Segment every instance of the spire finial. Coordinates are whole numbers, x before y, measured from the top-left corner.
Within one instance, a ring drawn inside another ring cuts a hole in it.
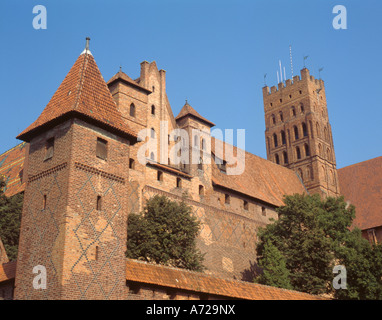
[[[90,37],[86,37],[86,45],[85,49],[88,50],[89,50],[89,45]]]

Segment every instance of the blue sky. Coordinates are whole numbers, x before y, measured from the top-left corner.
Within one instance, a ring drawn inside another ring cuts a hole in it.
[[[106,81],[114,75],[122,64],[123,71],[134,78],[139,76],[141,62],[155,60],[159,68],[167,70],[167,92],[174,114],[178,114],[186,99],[201,114],[223,129],[246,129],[246,150],[266,158],[264,131],[265,127],[262,94],[265,72],[268,86],[276,85],[279,59],[283,64],[290,79],[289,44],[292,48],[295,76],[303,66],[303,56],[309,55],[306,65],[314,76],[318,78],[318,68],[324,67],[321,76],[325,82],[330,123],[332,127],[338,169],[339,168],[382,155],[381,138],[382,103],[380,99],[382,84],[382,0],[349,1],[303,0],[231,1],[128,0],[89,1],[3,0],[0,7],[0,89],[1,97],[0,154],[19,143],[14,137],[38,117],[85,46],[85,37],[91,37],[90,48]],[[47,30],[35,30],[32,25],[33,16],[32,10],[35,5],[44,5],[47,10]],[[335,30],[332,25],[334,5],[343,4],[347,10],[347,30]]]

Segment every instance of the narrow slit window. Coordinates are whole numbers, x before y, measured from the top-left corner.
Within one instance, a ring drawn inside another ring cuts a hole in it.
[[[135,160],[131,158],[129,160],[129,168],[134,170],[135,168]]]
[[[204,194],[204,186],[203,185],[199,185],[199,195],[203,196]]]
[[[230,204],[230,195],[226,194],[225,195],[225,204]]]
[[[177,188],[182,188],[182,179],[181,178],[177,178],[176,183]]]
[[[248,201],[244,200],[243,204],[244,210],[248,211],[249,207]]]
[[[43,201],[42,210],[46,210],[47,202],[47,195],[43,195]]]
[[[97,196],[96,209],[98,211],[102,210],[102,198],[101,196]]]
[[[162,171],[158,171],[157,174],[157,180],[159,181],[163,181],[163,172]]]

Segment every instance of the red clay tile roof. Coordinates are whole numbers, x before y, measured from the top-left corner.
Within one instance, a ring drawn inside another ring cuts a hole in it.
[[[147,164],[154,167],[167,171],[173,173],[177,175],[180,175],[189,179],[190,179],[193,177],[187,173],[184,172],[176,168],[170,167],[172,166],[165,165],[151,161],[147,161],[149,162]]]
[[[5,195],[9,197],[20,192],[24,190],[25,186],[25,182],[22,181],[23,170],[27,147],[26,143],[24,142],[15,147],[0,155],[0,176],[4,177],[6,184],[5,191],[4,189]]]
[[[215,124],[203,117],[191,106],[186,102],[185,104],[175,119],[178,120],[189,115],[190,115],[201,120],[206,123],[210,126],[212,127],[216,125]]]
[[[212,165],[213,181],[215,185],[234,190],[276,206],[284,205],[283,200],[283,195],[289,195],[306,193],[305,188],[295,172],[289,169],[271,162],[245,151],[245,168],[243,173],[239,175],[229,175],[222,173],[216,165]],[[216,155],[223,155],[224,161],[225,149],[229,145],[213,138],[211,140],[211,150]],[[237,156],[237,148],[233,145],[233,154]],[[224,152],[220,151],[222,146]]]
[[[14,279],[16,274],[16,265],[17,265],[16,261],[11,261],[11,262],[0,264],[0,283],[6,281]]]
[[[323,300],[323,298],[295,291],[283,289],[246,282],[221,278],[203,273],[189,271],[181,269],[145,263],[135,260],[127,259],[126,270],[126,280],[149,284],[203,293],[218,296],[228,297],[234,299],[259,300]]]
[[[145,88],[139,84],[139,80],[134,80],[131,78],[126,74],[120,70],[120,71],[111,78],[107,83],[107,85],[109,85],[118,80],[121,80],[130,84],[137,88],[147,92],[148,93],[149,93],[153,92]]]
[[[356,217],[352,225],[364,230],[382,225],[382,156],[362,162],[342,168],[338,170],[338,176],[341,194],[344,195],[346,201],[348,201],[356,207]]]
[[[136,134],[130,129],[124,121],[101,74],[95,61],[91,53],[85,50],[79,57],[37,120],[21,133],[17,138],[29,142],[32,135],[41,128],[66,116],[79,115],[96,123],[100,124],[121,134],[136,138]]]

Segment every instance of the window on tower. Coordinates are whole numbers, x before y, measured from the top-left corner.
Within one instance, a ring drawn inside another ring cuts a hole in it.
[[[306,137],[308,136],[308,132],[307,127],[305,123],[302,123],[303,136]]]
[[[135,109],[135,105],[132,103],[130,106],[130,115],[131,117],[135,117],[136,114]]]
[[[277,147],[278,146],[278,142],[277,135],[275,134],[273,134],[274,147]]]
[[[44,160],[47,160],[53,157],[54,149],[54,138],[51,138],[46,141],[45,151],[45,155]]]
[[[299,147],[296,147],[296,153],[297,159],[301,159],[301,152]]]
[[[286,138],[285,131],[282,130],[281,133],[282,144],[285,145],[286,143]]]
[[[106,160],[107,160],[107,141],[103,139],[99,138],[97,138],[96,152],[96,156],[101,159]]]
[[[295,140],[298,140],[299,139],[299,135],[297,126],[294,126],[294,130]]]

